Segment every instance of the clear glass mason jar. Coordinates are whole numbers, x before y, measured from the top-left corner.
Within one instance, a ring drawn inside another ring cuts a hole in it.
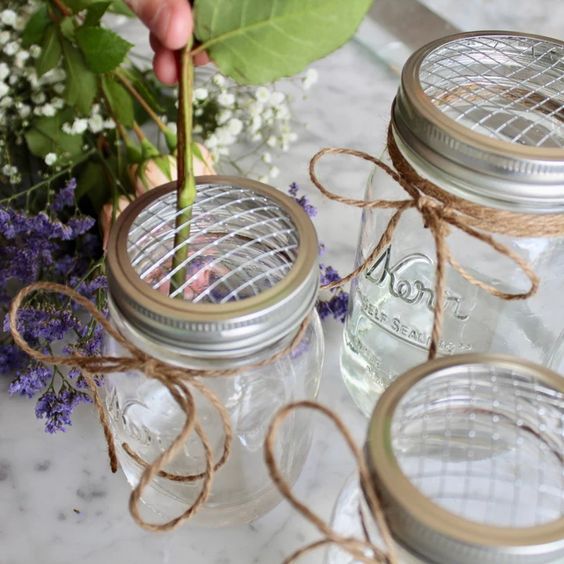
[[[264,436],[272,413],[287,402],[300,398],[314,398],[318,392],[323,356],[322,328],[314,308],[319,284],[316,234],[308,217],[290,198],[263,184],[241,179],[215,176],[198,178],[198,197],[192,211],[186,283],[176,292],[185,298],[168,297],[176,212],[175,185],[169,184],[144,194],[123,212],[112,231],[107,256],[111,321],[123,337],[145,352],[174,366],[206,370],[241,369],[236,375],[197,379],[214,393],[227,410],[233,429],[233,444],[227,463],[215,473],[210,496],[194,518],[198,525],[219,526],[252,521],[281,501],[267,474],[262,452]],[[142,468],[121,446],[124,442],[145,461],[153,462],[178,435],[187,416],[162,384],[137,370],[105,377],[106,401],[121,467],[132,487],[138,483]],[[195,500],[201,489],[201,481],[184,483],[157,476],[142,496],[143,503],[161,519],[171,519],[183,513]],[[308,417],[298,417],[285,427],[280,446],[282,465],[289,480],[295,480],[304,464],[312,435]],[[216,408],[199,392],[193,388],[197,416],[212,445],[215,462],[223,453],[224,429]],[[205,469],[204,449],[196,436],[190,437],[183,450],[166,468],[168,472],[181,475],[198,474]],[[246,370],[287,348],[305,319],[310,321],[299,344],[276,361]],[[112,338],[106,342],[106,354],[123,355],[122,347]]]
[[[549,214],[564,214],[564,128],[561,121],[564,102],[564,44],[558,40],[504,32],[476,32],[448,37],[434,42],[414,53],[403,69],[401,85],[394,103],[391,125],[394,139],[403,156],[418,174],[454,196],[487,209],[525,213],[542,223]],[[434,239],[417,209],[404,211],[389,246],[353,284],[341,358],[342,376],[357,405],[369,416],[379,394],[402,372],[426,360],[433,320],[436,255]],[[473,352],[514,353],[559,371],[564,370],[564,329],[561,312],[564,302],[561,279],[564,266],[564,236],[520,237],[491,233],[495,239],[525,259],[541,280],[537,293],[527,300],[504,301],[468,282],[447,263],[446,268],[446,295],[439,355]],[[474,277],[506,292],[517,293],[528,291],[531,282],[513,261],[453,227],[446,240],[453,257]],[[393,212],[377,208],[364,210],[356,264],[364,262],[380,238]],[[373,171],[364,196],[369,200],[405,200],[409,195],[381,169]]]
[[[370,423],[364,451],[374,487],[379,495],[400,564],[511,564],[564,563],[564,474],[562,420],[564,413],[564,378],[535,364],[504,356],[470,354],[441,358],[418,367],[399,377],[382,395],[376,406]],[[332,529],[342,536],[371,541],[373,545],[385,551],[373,514],[359,484],[358,475],[348,479],[336,502],[332,519]],[[358,560],[338,547],[331,547],[326,554],[326,564],[357,564]]]

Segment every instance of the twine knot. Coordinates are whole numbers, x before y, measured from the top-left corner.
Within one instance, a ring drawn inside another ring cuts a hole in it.
[[[93,376],[115,374],[135,369],[146,376],[159,381],[168,391],[185,415],[185,420],[179,433],[168,447],[152,462],[147,462],[126,443],[121,444],[122,449],[143,468],[139,482],[131,493],[129,507],[133,519],[146,530],[158,532],[173,530],[196,513],[208,498],[214,475],[228,460],[231,450],[233,435],[229,414],[221,401],[203,382],[206,378],[235,376],[249,370],[269,365],[293,351],[301,341],[308,326],[308,319],[304,320],[290,343],[269,358],[235,369],[212,370],[179,368],[155,358],[136,347],[118,332],[92,302],[70,287],[48,282],[38,282],[23,288],[12,301],[9,314],[10,331],[15,342],[23,351],[36,360],[48,364],[78,368],[86,380],[99,416],[107,444],[111,468],[114,473],[118,466],[115,444],[107,415]],[[33,348],[27,343],[18,327],[18,313],[25,299],[34,292],[60,293],[84,308],[92,317],[127,352],[129,356],[107,356],[87,357],[78,355],[62,356],[47,354]],[[176,482],[201,482],[201,488],[194,502],[180,515],[163,524],[153,524],[144,520],[140,513],[139,506],[144,491],[157,476]],[[220,457],[214,461],[212,448],[204,428],[197,415],[194,394],[196,390],[217,412],[222,422],[224,438]],[[186,442],[194,433],[201,443],[205,457],[205,467],[198,473],[186,475],[173,474],[164,469],[183,449]]]
[[[430,360],[436,356],[441,333],[445,298],[445,277],[446,263],[450,264],[466,281],[496,297],[506,300],[525,300],[538,290],[539,279],[528,263],[509,247],[495,240],[489,233],[501,233],[517,237],[552,236],[564,236],[564,216],[560,214],[543,216],[543,222],[531,214],[518,213],[481,206],[452,195],[418,174],[402,155],[395,141],[390,123],[387,139],[387,148],[394,167],[367,153],[347,148],[324,148],[314,155],[309,164],[310,181],[327,197],[344,204],[365,209],[390,209],[394,211],[382,235],[368,256],[348,275],[325,286],[330,289],[344,284],[366,271],[391,243],[396,228],[404,212],[413,208],[420,213],[425,227],[431,231],[436,246],[436,257],[435,296],[433,322],[429,351]],[[349,155],[373,163],[391,177],[410,197],[402,200],[359,200],[340,196],[327,189],[318,179],[316,169],[318,161],[326,154]],[[493,285],[479,279],[462,267],[453,256],[446,242],[447,237],[454,228],[483,243],[499,254],[514,262],[529,279],[531,285],[527,291],[513,293],[501,291]]]

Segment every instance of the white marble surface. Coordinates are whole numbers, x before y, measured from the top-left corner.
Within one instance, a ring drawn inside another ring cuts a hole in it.
[[[250,525],[217,530],[202,530],[186,525],[173,533],[157,535],[144,532],[133,523],[127,509],[129,487],[121,473],[113,475],[109,472],[102,434],[92,409],[81,407],[70,432],[48,437],[33,414],[33,402],[7,398],[7,381],[0,381],[0,564],[63,564],[79,562],[85,564],[175,564],[180,562],[227,564],[277,563],[299,546],[319,537],[318,533],[285,503]],[[389,109],[398,81],[394,74],[376,63],[373,56],[357,44],[352,43],[316,65],[320,71],[320,81],[308,99],[295,103],[296,114],[309,126],[300,141],[279,163],[282,171],[277,183],[282,188],[294,180],[301,184],[321,210],[316,222],[322,239],[330,250],[327,259],[344,271],[351,265],[360,217],[360,212],[321,201],[307,181],[307,161],[317,149],[328,144],[355,147],[378,153],[382,147]],[[314,444],[296,490],[319,514],[328,518],[339,490],[353,468],[351,457],[344,446],[321,420],[317,429]],[[331,320],[326,325],[327,354],[320,399],[338,412],[350,427],[359,442],[363,440],[366,423],[349,398],[339,375],[338,356],[342,327]],[[342,158],[322,165],[323,178],[346,194],[360,197],[370,168]],[[486,6],[495,3],[475,0],[474,5],[484,4],[480,27],[515,27],[515,14],[508,10],[506,19],[497,12],[489,22]],[[440,6],[444,14],[449,6],[457,24],[476,21],[476,13],[465,20],[452,8],[457,2],[429,0],[429,4]],[[554,33],[554,20],[564,21],[564,17],[549,19],[545,10],[543,20],[535,19],[536,32]],[[562,0],[539,0],[534,5],[535,14],[543,15],[538,5],[562,10]],[[319,554],[302,560],[312,563],[323,561]],[[523,11],[521,22],[523,28],[527,14]]]

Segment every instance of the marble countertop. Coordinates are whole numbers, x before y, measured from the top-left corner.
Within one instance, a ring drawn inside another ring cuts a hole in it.
[[[216,530],[199,529],[187,524],[171,534],[150,534],[137,527],[129,515],[127,506],[130,489],[122,473],[110,474],[102,433],[93,410],[85,406],[78,409],[73,427],[65,434],[47,436],[33,414],[34,402],[7,396],[8,381],[0,381],[0,564],[65,564],[69,563],[94,564],[132,563],[143,564],[174,564],[182,562],[226,564],[279,563],[297,548],[319,537],[318,533],[285,502],[252,524]],[[390,107],[399,78],[358,42],[352,42],[316,65],[321,78],[309,97],[294,103],[295,114],[308,125],[297,144],[277,162],[281,172],[276,184],[283,189],[292,181],[297,181],[320,209],[316,222],[321,239],[329,249],[327,260],[344,272],[351,267],[361,212],[323,201],[313,190],[307,178],[307,161],[321,146],[332,145],[355,147],[378,154],[382,149]],[[328,434],[324,422],[320,420],[307,462],[294,491],[320,515],[329,520],[334,502],[346,478],[353,470],[353,462],[344,444]],[[427,4],[437,8],[447,17],[451,8],[454,23],[467,29],[471,26],[509,28],[527,27],[528,31],[555,33],[554,21],[564,21],[561,0],[545,0],[533,3],[534,17],[528,22],[524,11],[518,24],[512,2],[502,2],[493,16],[487,0],[475,0],[464,3],[470,15],[466,26],[453,1],[427,0]],[[339,373],[338,356],[342,328],[337,322],[329,321],[324,326],[327,345],[327,354],[319,400],[335,409],[348,425],[358,441],[362,443],[367,423],[348,396]],[[322,177],[343,194],[360,197],[371,167],[355,161],[334,158],[321,166]],[[322,562],[322,553],[302,559],[311,563]],[[562,11],[562,17],[554,17],[554,10]],[[538,5],[545,6],[542,18]],[[524,7],[531,2],[516,2]]]

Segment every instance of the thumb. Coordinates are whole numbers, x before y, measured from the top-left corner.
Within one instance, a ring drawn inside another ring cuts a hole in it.
[[[191,33],[193,28],[192,11],[188,0],[126,0],[129,6],[144,23],[165,48],[174,50],[179,49],[185,46]]]

